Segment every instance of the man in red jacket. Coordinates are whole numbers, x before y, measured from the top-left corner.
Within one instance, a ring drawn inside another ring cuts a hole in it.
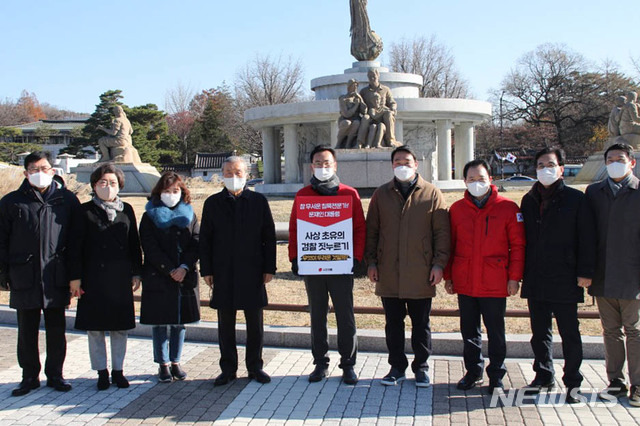
[[[329,295],[335,309],[338,337],[338,348],[341,358],[339,366],[343,371],[342,379],[345,384],[357,384],[358,378],[354,370],[357,351],[356,327],[353,306],[353,275],[311,275],[303,276],[310,306],[312,350],[315,368],[309,376],[309,382],[318,382],[327,376],[329,363],[327,321]],[[335,151],[327,146],[320,145],[315,147],[310,155],[311,167],[313,174],[310,184],[297,192],[290,218],[289,231],[289,256],[294,274],[298,275],[297,252],[297,214],[298,196],[349,196],[352,200],[353,254],[357,263],[363,260],[366,232],[365,219],[359,195],[355,189],[340,182],[336,174],[337,166]]]
[[[491,395],[494,390],[503,388],[502,379],[506,372],[504,361],[506,354],[505,323],[506,297],[517,294],[524,269],[525,235],[522,215],[516,203],[499,195],[496,187],[492,185],[487,162],[483,160],[473,160],[465,165],[463,173],[467,189],[463,199],[453,204],[450,210],[452,255],[445,271],[445,288],[449,294],[457,293],[460,313],[460,328],[464,343],[464,358],[466,374],[457,384],[458,389],[467,390],[483,383],[483,369],[482,342],[480,322],[482,316],[488,335],[490,365],[486,368],[490,381],[488,390]]]

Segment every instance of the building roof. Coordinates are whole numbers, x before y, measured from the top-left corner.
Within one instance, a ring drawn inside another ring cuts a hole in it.
[[[163,172],[167,171],[171,171],[179,173],[180,172],[190,172],[193,167],[192,165],[188,164],[167,164],[161,166]]]
[[[235,155],[235,151],[231,152],[221,153],[196,153],[194,169],[220,169],[225,159],[230,156]]]
[[[24,132],[34,132],[41,126],[45,125],[57,131],[71,131],[72,129],[85,126],[88,118],[79,118],[59,120],[47,120],[47,119],[29,123],[19,125],[7,126],[20,129]]]

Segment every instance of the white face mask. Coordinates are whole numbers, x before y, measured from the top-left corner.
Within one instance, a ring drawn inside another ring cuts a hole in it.
[[[415,169],[412,168],[407,166],[399,166],[394,168],[394,176],[400,181],[405,182],[411,180],[415,175]]]
[[[334,173],[334,169],[331,167],[326,168],[322,168],[318,167],[319,168],[314,168],[314,176],[320,181],[325,181],[333,177]]]
[[[46,173],[40,171],[33,174],[29,174],[28,179],[31,185],[37,188],[43,189],[49,187],[51,184],[53,179],[53,175]]]
[[[483,181],[478,181],[467,184],[467,188],[470,194],[475,197],[481,197],[485,195],[489,191],[490,187],[490,183]]]
[[[93,189],[98,197],[99,198],[104,201],[111,201],[115,199],[119,192],[119,188],[110,186],[102,187],[97,186]]]
[[[543,185],[546,186],[552,185],[554,183],[559,179],[557,172],[557,167],[546,167],[542,169],[538,169],[536,173],[538,181]]]
[[[618,179],[624,177],[628,172],[628,163],[613,162],[606,166],[609,177],[613,179]]]
[[[180,190],[179,192],[175,193],[163,192],[160,196],[161,201],[168,207],[171,208],[178,204],[180,202],[182,194]]]
[[[224,177],[224,184],[227,190],[233,193],[237,192],[241,190],[245,187],[246,182],[246,178],[242,178],[236,177],[235,176],[231,178]]]

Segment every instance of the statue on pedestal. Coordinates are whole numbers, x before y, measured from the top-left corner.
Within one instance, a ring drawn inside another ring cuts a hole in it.
[[[637,97],[637,93],[633,91],[629,91],[627,94],[627,102],[623,105],[621,109],[619,129],[621,135],[633,134],[640,135],[640,116],[638,110]]]
[[[339,97],[340,115],[338,123],[338,133],[336,149],[345,149],[356,148],[357,138],[362,118],[367,112],[367,106],[358,92],[358,82],[354,79],[350,79],[347,86],[348,90],[346,94]]]
[[[370,27],[368,16],[366,8],[367,4],[367,0],[350,0],[351,26],[350,31],[352,40],[351,47],[351,54],[359,61],[370,61],[374,60],[379,56],[383,49],[383,44],[381,39]]]
[[[100,124],[97,128],[110,135],[99,138],[98,143],[102,155],[99,162],[106,162],[111,161],[119,163],[141,163],[137,149],[133,146],[131,137],[133,130],[130,122],[121,106],[117,105],[113,107],[113,112],[115,117],[110,128],[106,128]]]
[[[611,111],[608,123],[608,130],[610,138],[614,138],[620,135],[620,121],[621,117],[622,109],[626,101],[626,96],[620,96],[616,98],[615,104]]]
[[[387,86],[380,84],[379,79],[379,72],[376,68],[367,72],[369,85],[360,91],[360,95],[368,107],[368,116],[363,116],[360,126],[360,130],[358,134],[358,142],[360,146],[365,148],[382,146],[391,147],[402,145],[395,140],[395,117],[397,110],[397,105],[392,95],[391,89]],[[382,140],[374,136],[369,136],[370,133],[376,134],[378,132],[382,132]]]

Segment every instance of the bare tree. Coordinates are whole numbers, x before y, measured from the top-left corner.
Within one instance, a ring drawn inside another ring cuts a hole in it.
[[[579,54],[561,45],[551,44],[543,44],[531,52],[525,54],[503,80],[500,92],[495,93],[495,97],[504,97],[504,117],[511,122],[523,121],[536,126],[552,126],[556,132],[555,141],[570,152],[581,152],[588,148],[586,142],[592,138],[597,127],[606,123],[614,95],[635,86],[633,81],[617,70],[617,66],[612,61],[604,61],[600,68],[596,69]]]
[[[640,79],[640,56],[636,57],[632,57],[630,58],[632,65],[636,72],[638,78]]]
[[[191,103],[195,94],[194,90],[190,86],[186,86],[179,82],[176,87],[167,90],[165,94],[165,110],[168,115],[180,114],[189,111]]]
[[[420,97],[451,98],[464,98],[470,95],[467,81],[462,79],[455,65],[455,61],[450,49],[438,41],[434,34],[428,39],[422,36],[411,40],[402,39],[400,42],[391,44],[389,52],[390,67],[392,71],[399,72],[417,74],[422,76],[423,82],[420,92]]]
[[[304,79],[302,66],[299,59],[295,60],[290,57],[283,59],[281,55],[274,59],[270,55],[263,56],[257,54],[254,59],[248,62],[236,75],[235,86],[236,99],[241,102],[245,109],[253,107],[289,103],[299,101],[303,94],[302,84]]]

